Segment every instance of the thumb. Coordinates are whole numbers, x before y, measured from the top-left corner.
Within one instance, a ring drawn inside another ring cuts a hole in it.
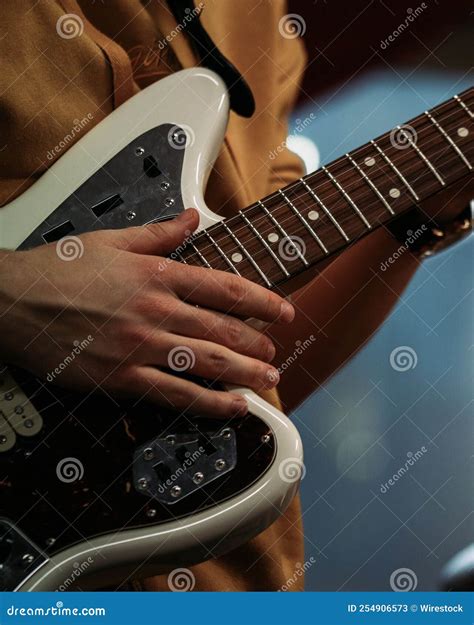
[[[176,249],[197,227],[199,223],[199,214],[196,209],[188,209],[181,213],[174,219],[159,223],[147,224],[146,226],[131,228],[127,230],[128,251],[140,254],[152,254],[165,255],[170,253]]]

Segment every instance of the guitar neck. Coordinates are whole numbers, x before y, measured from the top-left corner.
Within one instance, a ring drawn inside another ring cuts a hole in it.
[[[232,272],[269,288],[275,287],[341,251],[357,240],[420,204],[430,196],[444,189],[457,186],[460,180],[472,172],[474,147],[472,139],[473,131],[474,87],[430,110],[291,184],[256,202],[236,215],[201,231],[176,252],[176,258],[185,263]]]

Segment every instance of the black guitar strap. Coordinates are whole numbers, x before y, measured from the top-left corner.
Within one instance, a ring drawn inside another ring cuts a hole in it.
[[[168,0],[168,4],[178,24],[183,24],[183,31],[187,36],[194,51],[200,60],[201,65],[215,72],[222,78],[226,85],[229,93],[231,110],[244,117],[251,117],[255,110],[255,101],[251,90],[248,84],[234,65],[222,54],[200,22],[199,10],[195,8],[193,0]]]

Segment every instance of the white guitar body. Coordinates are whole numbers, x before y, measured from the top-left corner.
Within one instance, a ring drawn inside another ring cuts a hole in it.
[[[265,529],[286,509],[298,489],[298,477],[291,478],[291,463],[299,469],[302,465],[302,445],[297,430],[286,416],[248,389],[233,388],[246,398],[251,412],[267,424],[274,434],[276,450],[274,460],[268,471],[245,491],[211,508],[187,517],[157,525],[98,536],[45,558],[44,562],[16,587],[18,591],[53,591],[73,576],[78,563],[89,563],[80,578],[81,586],[99,584],[112,584],[140,571],[140,575],[166,573],[178,566],[188,566],[209,557],[208,548],[216,555],[227,552],[251,539]],[[204,69],[188,69],[166,78],[142,91],[126,102],[80,139],[30,188],[14,201],[0,209],[0,248],[15,250],[67,198],[115,155],[144,133],[163,124],[176,125],[186,130],[188,141],[184,154],[181,179],[181,194],[184,207],[195,207],[200,212],[200,230],[220,220],[204,203],[205,185],[223,140],[228,117],[228,96],[223,82],[213,73]]]

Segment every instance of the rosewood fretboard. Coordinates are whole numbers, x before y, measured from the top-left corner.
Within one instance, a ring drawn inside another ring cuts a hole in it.
[[[474,87],[385,134],[246,208],[236,215],[197,234],[177,255],[179,260],[189,264],[229,271],[271,288],[289,279],[407,211],[442,189],[464,183],[463,179],[472,175],[474,150],[473,131]]]

